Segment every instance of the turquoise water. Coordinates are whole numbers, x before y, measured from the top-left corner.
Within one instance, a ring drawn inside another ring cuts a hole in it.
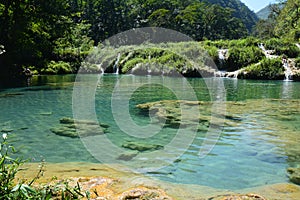
[[[182,155],[165,167],[146,174],[160,179],[178,183],[196,184],[225,189],[239,189],[283,182],[288,182],[286,168],[298,166],[300,161],[296,159],[298,155],[292,155],[290,147],[297,148],[300,138],[300,128],[299,124],[300,116],[300,83],[277,81],[257,81],[226,79],[209,79],[205,80],[194,78],[189,79],[147,76],[149,77],[112,75],[98,76],[95,91],[95,111],[98,121],[108,126],[105,134],[112,144],[132,154],[137,152],[121,147],[127,142],[137,142],[166,146],[176,135],[177,129],[173,127],[163,127],[159,124],[153,124],[161,130],[155,135],[151,135],[146,138],[138,138],[127,133],[115,120],[114,112],[122,112],[123,108],[116,107],[112,112],[112,95],[116,90],[115,86],[120,80],[125,86],[114,96],[116,104],[125,101],[123,97],[129,94],[129,115],[138,126],[146,126],[151,120],[147,113],[141,113],[136,105],[144,103],[165,100],[177,100],[176,95],[184,97],[184,100],[197,100],[210,102],[216,93],[222,93],[227,98],[225,103],[227,115],[234,116],[232,120],[226,121],[218,141],[210,153],[203,158],[199,158],[198,154],[206,135],[205,127],[201,130],[196,132],[194,139]],[[65,76],[45,76],[33,77],[28,87],[25,82],[19,82],[12,85],[7,83],[0,86],[0,104],[1,108],[0,123],[0,130],[7,133],[12,143],[17,146],[22,156],[36,162],[44,159],[48,162],[100,162],[86,148],[79,138],[73,138],[57,135],[49,130],[60,126],[60,119],[64,117],[73,118],[73,91],[75,78],[74,74]],[[225,90],[219,90],[213,87],[219,85],[221,80]],[[128,118],[121,118],[119,122],[127,124]],[[186,87],[186,82],[191,85],[193,91]],[[87,79],[96,77],[93,75],[85,75]],[[135,90],[130,91],[132,85],[138,86]],[[143,164],[143,160],[135,164],[139,166]],[[205,81],[212,83],[208,88]],[[190,130],[188,128],[183,130],[188,134]],[[237,103],[246,104],[239,107]],[[110,155],[115,158],[119,155]],[[294,150],[293,154],[298,151]]]

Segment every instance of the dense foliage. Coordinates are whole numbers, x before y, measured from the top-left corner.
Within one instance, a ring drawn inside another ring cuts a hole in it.
[[[284,74],[284,70],[281,59],[280,58],[274,59],[270,59],[264,58],[260,63],[254,64],[246,68],[245,69],[246,73],[243,74],[243,78],[258,79],[266,80],[271,79],[275,80],[278,79],[283,80]]]
[[[218,48],[229,49],[228,60],[222,64],[221,69],[232,71],[260,61],[263,55],[257,47],[262,40],[266,40],[266,48],[275,50],[276,54],[295,58],[299,57],[299,49],[291,42],[299,39],[300,32],[299,27],[299,14],[300,4],[299,0],[278,0],[280,4],[275,4],[270,7],[271,12],[268,19],[259,21],[253,32],[260,40],[251,37],[244,39],[257,21],[257,16],[238,0],[189,0],[185,1],[177,0],[160,1],[156,0],[79,0],[51,0],[47,1],[29,0],[12,0],[8,1],[0,0],[0,58],[1,76],[15,76],[22,75],[25,68],[29,68],[35,74],[53,74],[76,73],[81,65],[88,71],[99,71],[99,62],[92,65],[82,62],[95,46],[111,36],[124,31],[134,28],[153,26],[162,27],[176,30],[189,36],[198,41],[204,41],[203,46],[218,65]],[[138,63],[145,62],[141,60],[140,54],[135,54],[138,58],[130,60],[124,68],[130,68]],[[175,68],[179,67],[177,62],[181,61],[167,53],[170,59],[174,59]],[[157,60],[165,62],[165,56]],[[209,40],[215,41],[219,42],[209,42]],[[278,38],[268,40],[274,37]],[[277,39],[282,37],[286,39]]]
[[[75,186],[70,186],[68,181],[59,181],[56,183],[44,185],[39,185],[35,182],[43,175],[44,169],[44,162],[42,161],[39,166],[37,173],[32,179],[28,181],[22,180],[17,180],[17,173],[21,170],[21,166],[27,161],[17,156],[17,152],[12,143],[9,139],[7,133],[3,133],[2,137],[0,139],[0,200],[20,200],[37,199],[41,200],[60,199],[70,200],[71,199],[77,199],[85,197],[89,200],[90,193],[87,191],[82,191],[79,184]]]
[[[225,7],[233,9],[234,11],[233,15],[236,17],[241,19],[247,28],[249,32],[251,32],[253,27],[256,23],[258,20],[258,19],[257,15],[246,6],[245,5],[245,4],[238,0],[206,0],[211,3],[220,5],[223,7]]]
[[[20,1],[18,0],[0,0],[0,45],[4,46],[5,52],[0,55],[1,74],[20,75],[24,69],[28,67],[37,73],[59,73],[62,71],[55,68],[67,68],[66,72],[73,72],[77,71],[79,66],[85,56],[94,45],[113,35],[126,30],[137,27],[155,26],[173,29],[186,34],[197,40],[210,39],[234,39],[244,37],[248,34],[247,29],[254,24],[255,19],[249,9],[236,0],[232,0],[225,3],[221,1],[210,1],[215,4],[209,4],[208,1],[190,0],[186,1],[174,0],[161,1],[155,0],[132,0],[128,1],[120,0],[51,0],[47,1],[29,0]],[[62,63],[54,64],[60,61],[69,63],[71,70],[66,65],[62,67]]]
[[[300,37],[300,0],[277,0],[277,4],[273,4],[268,6],[265,10],[268,14],[268,18],[261,19],[257,24],[254,31],[255,35],[261,38],[270,38],[274,37],[279,38],[284,38],[288,39],[292,41],[299,41]]]

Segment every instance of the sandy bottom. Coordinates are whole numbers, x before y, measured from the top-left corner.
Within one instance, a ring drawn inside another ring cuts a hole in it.
[[[91,163],[60,163],[54,164],[50,163],[46,163],[44,167],[44,174],[37,182],[42,184],[46,183],[53,182],[53,179],[60,180],[70,180],[74,182],[79,182],[83,190],[88,190],[92,191],[92,198],[96,199],[142,199],[142,195],[148,195],[148,199],[229,199],[261,199],[296,200],[300,199],[300,186],[295,185],[295,184],[283,183],[253,188],[249,188],[236,191],[222,190],[199,185],[177,184],[162,181],[124,170],[119,171],[114,169],[123,169],[123,166],[115,166],[112,168],[107,165]],[[18,180],[31,180],[37,173],[39,169],[39,163],[27,163],[22,166],[20,171],[17,175]]]

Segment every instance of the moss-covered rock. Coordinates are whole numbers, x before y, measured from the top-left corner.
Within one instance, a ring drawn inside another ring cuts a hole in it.
[[[289,177],[290,181],[296,184],[300,185],[300,168],[288,168],[287,171],[289,173]]]
[[[228,116],[223,113],[212,113],[211,109],[212,104],[211,102],[195,101],[173,100],[166,100],[162,101],[152,102],[136,105],[141,110],[141,114],[146,115],[150,113],[155,117],[151,119],[155,123],[161,123],[168,127],[177,129],[178,128],[188,128],[190,127],[194,129],[197,128],[198,131],[202,131],[211,125],[215,125],[222,124],[225,120],[237,123],[239,123],[242,119],[237,116],[232,115]]]
[[[64,117],[59,120],[60,124],[57,126],[50,129],[50,131],[56,134],[56,135],[74,138],[91,136],[104,134],[109,126],[105,124],[100,124],[96,122],[92,121],[84,120],[75,120],[72,118]]]
[[[133,159],[134,157],[138,155],[139,151],[127,151],[129,152],[125,152],[118,156],[117,159],[120,160],[128,161]]]
[[[5,133],[13,132],[13,129],[9,128],[2,128],[0,132]]]
[[[122,147],[132,150],[135,150],[141,152],[147,151],[151,151],[156,150],[163,149],[163,146],[158,144],[152,144],[137,142],[124,142],[126,143],[122,144]]]

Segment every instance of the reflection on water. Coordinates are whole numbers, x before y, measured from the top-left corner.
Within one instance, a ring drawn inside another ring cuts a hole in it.
[[[161,170],[149,173],[149,175],[165,180],[181,183],[190,183],[228,189],[238,189],[288,181],[286,175],[286,167],[294,167],[299,165],[300,139],[299,133],[300,127],[300,83],[294,82],[270,81],[257,81],[222,79],[208,79],[214,85],[223,80],[226,91],[226,109],[225,124],[219,140],[214,149],[204,159],[199,159],[198,154],[206,134],[211,119],[208,117],[211,111],[210,97],[212,93],[221,93],[218,89],[209,91],[203,79],[185,79],[149,76],[145,77],[104,75],[99,79],[95,99],[96,111],[98,119],[105,128],[105,135],[115,145],[126,151],[127,155],[111,155],[115,157],[129,160],[137,154],[141,155],[145,152],[138,150],[142,148],[158,148],[168,144],[176,134],[176,123],[164,127],[158,134],[146,139],[136,138],[121,131],[114,120],[111,109],[111,96],[118,79],[123,78],[127,84],[136,83],[147,83],[134,91],[130,98],[129,109],[132,119],[139,125],[146,125],[151,121],[147,112],[142,112],[135,105],[164,100],[176,100],[176,95],[169,89],[157,83],[167,83],[172,85],[175,90],[186,92],[185,80],[193,87],[198,100],[208,102],[201,104],[201,119],[195,139],[185,153],[174,162]],[[55,128],[63,134],[71,134],[74,128],[74,124],[61,120],[67,117],[71,119],[73,115],[72,108],[72,95],[75,76],[46,76],[32,77],[31,87],[25,87],[26,83],[15,84],[11,87],[7,84],[0,89],[0,104],[1,108],[0,123],[0,131],[7,133],[14,144],[18,146],[21,154],[34,160],[39,161],[44,158],[49,162],[98,162],[85,148],[78,137],[68,137],[50,132]],[[174,116],[178,112],[174,108],[168,117],[173,120],[181,114]],[[185,123],[194,123],[191,116]],[[142,162],[133,164],[141,166]],[[186,134],[190,131],[187,125]],[[90,125],[86,128],[95,128]],[[166,111],[171,108],[164,107]],[[187,100],[190,95],[186,94]]]

